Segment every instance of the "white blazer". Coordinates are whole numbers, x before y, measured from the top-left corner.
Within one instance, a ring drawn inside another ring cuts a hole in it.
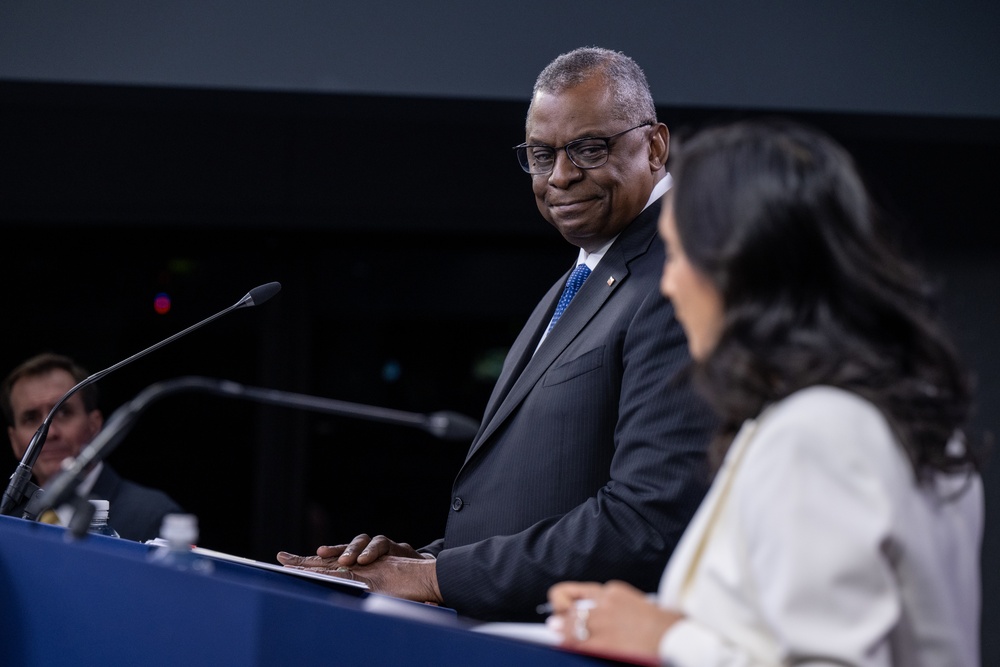
[[[682,667],[776,665],[979,667],[980,559],[984,502],[980,477],[938,477],[933,484],[916,485],[911,464],[881,413],[869,401],[832,387],[813,387],[792,395],[745,424],[731,446],[711,488],[671,558],[659,587],[659,604],[685,614],[660,640],[662,663]]]

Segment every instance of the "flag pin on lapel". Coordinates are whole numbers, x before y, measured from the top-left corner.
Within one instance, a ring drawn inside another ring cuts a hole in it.
[[[611,276],[607,281],[607,285],[610,286],[615,282],[615,280],[614,276]]]

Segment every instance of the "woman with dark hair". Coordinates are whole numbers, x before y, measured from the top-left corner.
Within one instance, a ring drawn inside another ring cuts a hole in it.
[[[717,469],[713,485],[667,565],[655,603],[627,584],[565,582],[550,589],[554,623],[569,647],[636,655],[676,666],[813,664],[975,667],[979,665],[980,552],[983,524],[983,491],[975,459],[962,434],[972,403],[968,378],[931,306],[931,296],[918,271],[904,261],[878,225],[868,194],[847,151],[820,132],[785,121],[748,121],[702,131],[683,144],[672,168],[675,185],[659,222],[668,253],[660,290],[671,299],[688,338],[697,384],[723,420],[712,447]]]

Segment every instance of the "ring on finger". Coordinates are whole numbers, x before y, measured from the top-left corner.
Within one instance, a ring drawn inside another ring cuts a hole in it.
[[[577,640],[582,642],[588,640],[591,635],[587,626],[589,614],[589,609],[584,607],[576,609],[576,615],[574,625],[574,635]]]

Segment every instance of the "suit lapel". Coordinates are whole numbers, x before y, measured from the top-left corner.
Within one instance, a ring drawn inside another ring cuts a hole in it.
[[[107,463],[103,463],[102,469],[90,491],[90,496],[111,501],[116,499],[119,487],[121,483],[121,478]]]
[[[550,290],[534,312],[509,353],[510,357],[516,360],[499,379],[484,416],[484,427],[470,449],[467,461],[515,409],[545,373],[591,320],[597,315],[603,305],[629,277],[628,264],[637,256],[647,251],[655,235],[655,228],[660,206],[658,201],[649,207],[620,235],[585,282],[560,320],[535,353],[535,346],[555,307],[571,269]]]

